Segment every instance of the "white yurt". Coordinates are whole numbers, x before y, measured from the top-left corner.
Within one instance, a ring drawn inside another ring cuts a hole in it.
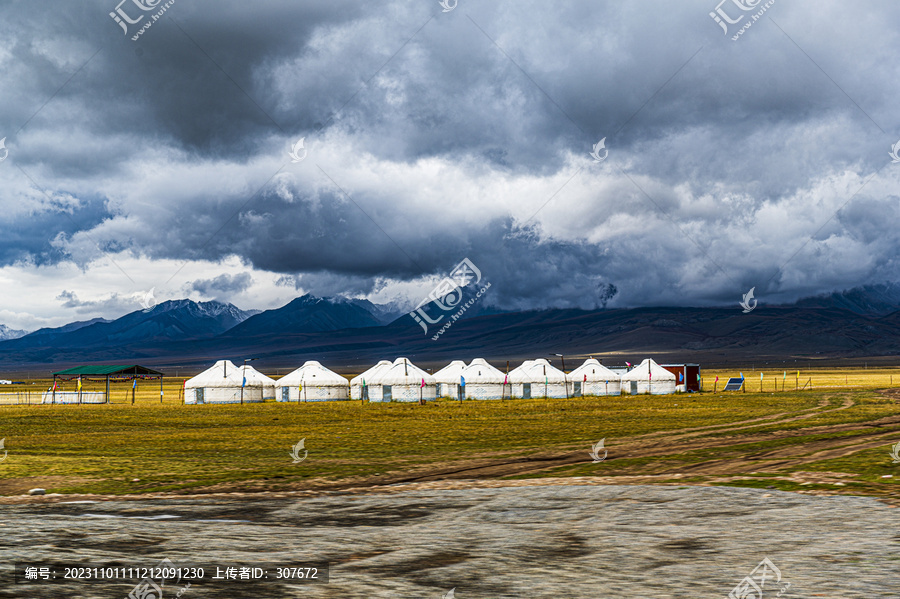
[[[186,381],[184,388],[184,403],[189,404],[220,403],[240,403],[240,396],[242,379],[239,368],[230,361],[226,360],[219,360],[215,365]]]
[[[334,372],[315,361],[307,361],[302,366],[276,381],[275,396],[278,402],[335,401],[350,400],[350,385],[346,378]]]
[[[365,371],[361,374],[351,379],[350,384],[350,397],[355,400],[368,399],[368,397],[362,398],[363,389],[368,387],[369,383],[374,375],[381,370],[391,366],[392,362],[385,360],[381,360],[375,365]]]
[[[510,398],[510,387],[505,385],[506,375],[482,358],[476,358],[463,370],[462,375],[465,381],[464,389],[466,399],[473,399],[486,400]]]
[[[660,366],[651,359],[646,359],[637,366],[621,377],[621,389],[623,393],[640,394],[671,394],[675,393],[676,379],[674,374]]]
[[[567,376],[560,370],[555,368],[545,359],[527,360],[520,366],[509,373],[509,381],[512,385],[512,396],[518,398],[567,398]]]
[[[275,401],[275,389],[276,381],[253,368],[252,366],[245,364],[239,368],[239,375],[242,379],[244,387],[243,394],[243,401],[247,403],[249,395],[251,402],[268,401]]]
[[[604,366],[596,359],[590,358],[577,368],[567,374],[570,382],[570,393],[572,397],[587,396],[620,395],[621,389],[620,376]]]
[[[437,385],[435,394],[439,397],[448,397],[455,399],[459,399],[459,391],[462,373],[466,366],[465,362],[461,360],[454,360],[450,364],[438,371],[433,375]]]
[[[384,401],[413,402],[421,400],[436,400],[436,382],[433,376],[413,364],[406,358],[397,358],[391,365],[376,371],[370,380],[367,379],[369,401],[376,402]]]

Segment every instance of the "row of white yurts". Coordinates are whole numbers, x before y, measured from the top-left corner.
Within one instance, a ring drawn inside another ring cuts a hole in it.
[[[675,375],[660,366],[651,359],[644,360],[640,365],[621,376],[603,365],[596,359],[590,358],[573,371],[566,373],[550,364],[546,359],[527,360],[506,375],[480,358],[467,365],[461,361],[454,361],[434,375],[438,388],[438,396],[457,399],[562,398],[586,396],[618,395],[622,392],[636,394],[670,394],[675,392]]]
[[[592,358],[568,374],[554,367],[545,359],[528,360],[507,375],[480,357],[467,364],[457,359],[432,376],[405,358],[398,358],[392,362],[383,360],[350,381],[316,361],[308,361],[299,368],[276,381],[247,365],[238,367],[228,360],[224,360],[185,382],[185,403],[234,403],[276,400],[281,402],[363,400],[375,402],[435,400],[438,396],[458,399],[558,398],[583,396],[617,395],[621,392],[663,394],[675,393],[675,376],[649,358],[621,377]]]

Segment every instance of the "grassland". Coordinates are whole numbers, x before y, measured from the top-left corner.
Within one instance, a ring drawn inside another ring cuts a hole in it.
[[[886,372],[813,372],[814,390],[770,392],[719,393],[477,402],[438,401],[425,406],[410,404],[363,404],[357,402],[183,406],[180,401],[181,380],[168,381],[161,404],[158,385],[140,385],[132,406],[129,385],[114,388],[112,405],[0,406],[0,438],[5,438],[6,459],[0,462],[0,495],[17,495],[39,486],[51,493],[131,494],[136,493],[282,490],[377,485],[409,481],[461,478],[522,478],[572,476],[606,476],[610,482],[643,483],[721,484],[771,487],[809,492],[866,494],[899,499],[900,465],[891,463],[890,446],[900,440],[899,394],[882,388]],[[610,454],[604,462],[592,463],[587,450],[603,437]],[[289,451],[303,437],[308,458],[295,465]],[[846,375],[847,387],[828,386]],[[47,388],[47,381],[36,381],[35,388]]]

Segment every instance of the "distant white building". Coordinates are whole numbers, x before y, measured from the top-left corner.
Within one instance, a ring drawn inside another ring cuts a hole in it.
[[[369,401],[374,402],[388,402],[392,401],[407,402],[436,399],[436,382],[433,376],[413,364],[407,358],[398,358],[388,367],[384,367],[373,374],[371,381],[367,381]]]
[[[604,366],[596,359],[591,358],[568,374],[571,397],[588,396],[620,395],[621,389],[620,376]]]
[[[358,400],[364,399],[368,401],[368,388],[369,384],[376,373],[383,369],[391,366],[392,362],[385,360],[381,360],[375,365],[365,371],[361,374],[351,379],[350,384],[350,389],[351,399]]]
[[[185,382],[184,389],[184,403],[189,404],[220,403],[239,403],[241,399],[242,376],[240,369],[228,360],[219,360],[211,367]],[[244,401],[262,401],[263,393],[261,384],[257,387],[244,389]]]
[[[561,370],[554,368],[545,358],[534,360],[528,360],[509,373],[509,381],[512,386],[512,397],[527,399],[534,398],[567,398],[567,377]]]
[[[676,376],[661,366],[651,359],[646,359],[637,366],[621,377],[622,393],[639,394],[675,394]]]
[[[246,403],[247,387],[261,388],[262,397],[261,401],[275,401],[275,389],[276,381],[253,368],[252,366],[245,364],[239,368],[242,379],[242,383],[245,387],[244,394]]]
[[[448,397],[454,399],[458,399],[461,379],[463,371],[466,367],[465,361],[460,360],[455,360],[445,367],[438,371],[433,375],[436,382],[436,393],[437,397]]]
[[[466,399],[490,400],[496,399],[511,398],[511,385],[504,385],[507,375],[481,358],[476,358],[462,370],[462,376],[465,381],[464,389]]]
[[[300,367],[278,380],[275,386],[275,396],[278,402],[335,401],[350,400],[350,384],[346,378],[334,372],[315,361],[307,361]]]

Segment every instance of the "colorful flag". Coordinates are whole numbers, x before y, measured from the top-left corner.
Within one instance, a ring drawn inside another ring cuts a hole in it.
[[[462,376],[460,376],[460,384],[461,386],[465,386],[466,384],[465,378]]]
[[[682,382],[683,378],[683,374],[684,373],[680,372],[678,374],[678,381],[681,382]]]
[[[366,387],[366,384],[365,379],[362,379],[362,386],[365,387]]]
[[[744,380],[744,376],[742,372],[740,374],[742,380]]]
[[[242,379],[242,387],[245,387],[247,379],[245,374]]]
[[[136,379],[133,379],[133,389],[136,389]]]
[[[761,371],[760,376],[761,382],[763,379],[763,374]]]
[[[783,378],[784,381],[786,378],[786,371],[784,371]]]
[[[424,388],[425,386],[425,380],[423,377],[422,379],[420,388]]]
[[[632,364],[631,363],[626,361],[626,363],[625,361],[627,367],[630,368],[632,367]]]
[[[77,381],[77,389],[80,391],[82,388],[82,380],[80,376]]]
[[[504,385],[508,384],[508,372],[504,377],[504,381],[503,383]]]
[[[586,384],[587,378],[586,374],[585,373],[584,376],[583,382],[585,382]]]
[[[719,378],[720,377],[716,376],[715,381],[716,382],[718,382]]]

